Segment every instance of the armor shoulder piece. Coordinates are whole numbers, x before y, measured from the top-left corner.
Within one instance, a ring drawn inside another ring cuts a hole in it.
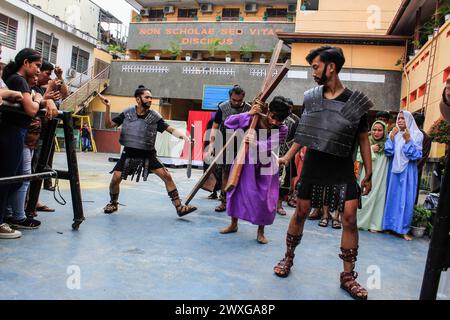
[[[250,103],[246,102],[244,103],[243,112],[247,112],[250,111],[252,107]]]
[[[134,106],[131,106],[123,111],[124,115],[130,120],[136,120],[137,118],[136,110]]]
[[[361,117],[371,109],[374,105],[370,99],[363,93],[358,91],[355,91],[350,98],[343,108],[341,112],[344,117],[352,122],[356,122],[360,120]]]
[[[322,109],[323,91],[323,86],[319,86],[309,90],[304,93],[304,102],[305,110],[308,112],[317,111]]]
[[[222,112],[224,107],[228,107],[229,105],[229,101],[222,101],[224,102],[220,102],[218,105],[218,108],[222,110]]]
[[[145,119],[145,122],[148,124],[152,124],[156,123],[162,119],[162,117],[157,111],[153,110],[149,110],[149,113]]]

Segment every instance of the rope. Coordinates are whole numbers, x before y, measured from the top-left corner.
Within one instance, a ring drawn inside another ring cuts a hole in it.
[[[51,171],[55,174],[55,188],[53,192],[54,200],[59,204],[64,206],[68,203],[67,202],[63,197],[61,194],[59,186],[59,179],[56,171],[54,170]],[[59,198],[62,200],[60,201],[56,196],[56,192],[58,192]]]

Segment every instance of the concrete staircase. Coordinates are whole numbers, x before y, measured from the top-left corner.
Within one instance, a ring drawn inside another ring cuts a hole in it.
[[[110,65],[96,75],[91,76],[91,78],[86,81],[77,89],[62,102],[60,109],[64,111],[69,111],[75,113],[75,114],[82,109],[84,109],[92,100],[95,93],[102,93],[109,85],[109,77]],[[81,77],[84,75],[80,75],[80,81],[81,83]],[[77,81],[72,81],[71,84],[72,84]]]

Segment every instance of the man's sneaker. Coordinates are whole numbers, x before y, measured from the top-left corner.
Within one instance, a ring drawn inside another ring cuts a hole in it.
[[[41,222],[37,220],[30,218],[26,217],[28,218],[26,218],[22,220],[10,220],[9,224],[12,228],[17,229],[23,229],[27,230],[36,229],[41,225]]]
[[[4,223],[0,225],[0,239],[13,239],[20,238],[22,234],[20,231],[18,231],[11,229],[9,225],[5,223]]]

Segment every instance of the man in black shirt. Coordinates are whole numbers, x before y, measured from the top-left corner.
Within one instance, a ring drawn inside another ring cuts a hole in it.
[[[120,139],[120,143],[125,147],[120,159],[113,170],[113,175],[110,186],[110,193],[111,199],[104,209],[105,214],[110,214],[118,210],[118,200],[120,189],[120,184],[122,180],[126,180],[128,175],[136,176],[136,181],[139,181],[141,174],[146,179],[149,171],[155,174],[162,179],[166,186],[168,193],[177,212],[180,217],[196,210],[196,207],[183,205],[180,200],[177,188],[170,173],[158,159],[155,148],[155,144],[157,133],[166,131],[179,138],[189,142],[189,138],[185,134],[169,126],[159,114],[155,111],[150,109],[152,98],[151,91],[143,86],[140,86],[135,93],[137,105],[129,108],[123,112],[118,116],[111,120],[110,103],[105,97],[99,96],[106,107],[105,118],[105,126],[108,128],[122,127]]]
[[[228,138],[226,133],[226,129],[224,123],[229,116],[250,111],[251,105],[245,102],[245,91],[240,86],[236,85],[229,91],[229,100],[219,104],[218,109],[216,113],[211,131],[209,146],[205,156],[207,158],[211,157],[214,151],[214,148],[222,148]],[[222,173],[221,184],[222,184],[221,191],[221,204],[215,208],[215,212],[222,212],[226,211],[226,195],[225,188],[228,182],[228,177],[230,173],[231,164],[226,164],[224,160],[223,165],[220,165],[220,169]],[[226,152],[225,159],[230,159],[229,152],[233,152],[233,156],[232,159],[236,159],[237,151],[232,145]],[[218,145],[215,143],[217,131],[219,131],[222,136],[222,144]]]
[[[354,270],[358,247],[357,210],[361,193],[354,172],[354,152],[358,142],[360,146],[366,174],[362,184],[364,196],[370,192],[372,171],[370,146],[368,136],[367,111],[373,106],[369,99],[361,93],[352,91],[344,87],[338,75],[345,62],[344,54],[340,48],[326,46],[313,50],[306,58],[312,67],[314,79],[320,86],[305,92],[304,109],[298,128],[294,145],[280,161],[285,166],[302,145],[308,147],[303,166],[298,190],[297,209],[290,222],[286,239],[287,249],[285,256],[274,268],[275,275],[282,277],[287,277],[293,264],[294,252],[302,237],[304,224],[311,207],[322,207],[325,198],[331,212],[338,211],[342,216],[343,228],[340,257],[344,262],[344,270],[340,277],[341,287],[356,299],[367,299],[367,292],[356,280],[357,274]]]
[[[37,85],[33,86],[31,89],[40,94],[45,99],[53,100],[58,108],[62,99],[65,99],[68,95],[68,87],[64,82],[62,69],[58,66],[54,67],[49,61],[43,61],[38,78]],[[49,178],[44,180],[44,190],[54,191],[55,187],[51,184],[53,179]],[[51,168],[52,166],[55,148],[53,144],[48,163],[48,167]],[[42,145],[41,141],[33,161],[35,166],[39,156]],[[42,124],[42,132],[46,131],[49,124],[49,120],[44,120]],[[54,72],[57,78],[52,80],[53,72]]]

